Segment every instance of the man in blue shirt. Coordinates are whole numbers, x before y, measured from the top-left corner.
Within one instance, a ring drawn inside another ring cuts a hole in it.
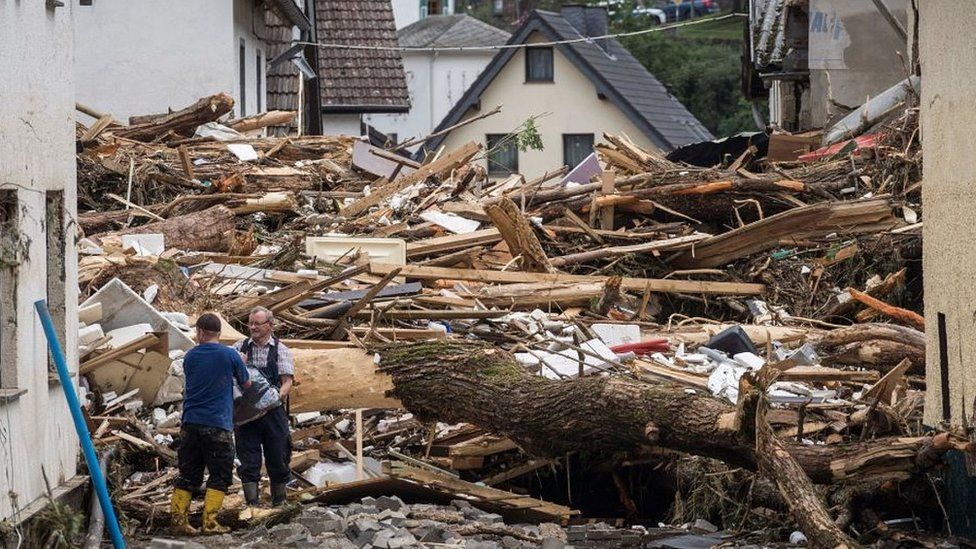
[[[186,354],[183,361],[185,384],[182,423],[178,459],[179,472],[171,502],[173,529],[179,534],[192,535],[197,531],[188,523],[188,513],[193,490],[202,485],[205,468],[209,472],[203,517],[203,533],[216,534],[228,532],[216,519],[227,489],[231,484],[235,451],[233,435],[233,384],[235,380],[244,390],[250,386],[247,370],[239,354],[234,349],[220,344],[221,321],[214,313],[204,313],[196,322],[196,338],[199,344]]]

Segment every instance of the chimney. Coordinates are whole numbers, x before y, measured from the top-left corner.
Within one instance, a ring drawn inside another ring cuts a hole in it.
[[[562,6],[561,14],[580,34],[586,37],[590,37],[603,36],[609,33],[608,13],[605,7],[571,4]],[[607,50],[607,45],[606,40],[601,40],[596,42],[602,49]]]

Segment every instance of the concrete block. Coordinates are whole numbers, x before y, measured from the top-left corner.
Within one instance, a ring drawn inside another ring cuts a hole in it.
[[[376,519],[383,523],[398,527],[403,525],[406,521],[406,516],[402,512],[386,509],[376,515]]]
[[[566,543],[561,540],[554,538],[548,537],[543,539],[541,546],[541,549],[565,549]]]
[[[465,549],[500,549],[500,545],[496,542],[487,540],[472,540],[468,539],[465,544]]]
[[[501,524],[505,522],[502,516],[497,514],[491,513],[482,513],[476,517],[475,516],[475,520],[482,523],[491,524]]]
[[[405,507],[405,503],[397,496],[387,497],[389,496],[383,496],[375,500],[374,506],[381,511],[388,510],[395,511],[399,511]]]
[[[471,504],[465,500],[451,500],[450,505],[460,511],[473,508]]]
[[[296,522],[306,527],[309,533],[313,536],[319,536],[325,533],[341,533],[345,531],[346,527],[345,521],[338,517],[329,519],[327,514],[322,516],[300,516],[295,519]]]
[[[280,543],[284,543],[288,541],[293,541],[297,539],[306,539],[309,535],[309,531],[303,524],[296,522],[284,524],[278,524],[269,530],[269,537]]]

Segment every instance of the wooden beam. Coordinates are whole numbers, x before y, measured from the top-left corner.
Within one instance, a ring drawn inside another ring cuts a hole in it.
[[[550,261],[554,267],[559,267],[581,263],[593,260],[638,253],[648,253],[684,249],[697,242],[710,238],[709,234],[694,234],[690,235],[666,239],[650,241],[645,243],[626,246],[606,247],[554,258]]]
[[[550,466],[555,464],[555,460],[541,459],[530,460],[523,464],[491,476],[481,479],[481,483],[489,486],[493,486],[524,475],[544,467]]]
[[[475,246],[495,244],[503,239],[498,229],[494,228],[479,230],[471,233],[432,238],[418,241],[407,244],[407,255],[408,259],[441,253],[450,252]]]
[[[574,282],[606,282],[610,277],[598,276],[573,275],[558,273],[532,273],[416,266],[398,266],[370,262],[369,273],[375,275],[384,275],[400,267],[400,275],[409,278],[425,280],[455,280],[476,281],[490,284],[495,283],[507,284],[541,282],[563,283]],[[622,288],[631,291],[642,292],[648,287],[650,291],[679,293],[730,295],[760,295],[764,289],[763,284],[657,279],[633,278],[626,277],[622,281]]]
[[[614,230],[614,220],[615,210],[612,203],[602,207],[600,214],[600,221],[601,229],[606,230]],[[602,185],[601,192],[605,195],[611,195],[615,193],[615,175],[613,171],[609,169],[603,172],[601,181]]]
[[[484,206],[485,211],[499,231],[506,242],[512,256],[521,257],[521,266],[524,271],[551,273],[555,271],[524,213],[520,211],[513,201],[508,198],[502,197],[487,202]]]
[[[483,319],[500,318],[510,313],[504,310],[450,310],[391,310],[383,312],[381,316],[388,319],[411,320],[423,320],[428,319],[432,320],[441,319]],[[370,318],[373,311],[368,309],[358,312],[356,316],[363,318]]]
[[[109,351],[94,358],[80,365],[79,372],[82,375],[86,375],[104,365],[114,362],[115,360],[156,345],[160,340],[156,334],[150,333],[142,336],[116,349]]]

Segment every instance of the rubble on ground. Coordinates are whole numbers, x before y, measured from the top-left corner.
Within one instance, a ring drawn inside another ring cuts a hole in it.
[[[93,436],[98,444],[124,446],[127,457],[115,470],[117,502],[134,530],[154,536],[165,524],[179,428],[182,354],[192,345],[188,330],[196,313],[216,309],[225,319],[222,343],[243,339],[247,314],[256,305],[274,310],[278,336],[296,352],[297,379],[291,402],[294,481],[290,498],[308,504],[288,526],[253,530],[262,543],[283,534],[300,546],[332,546],[328,540],[308,540],[315,515],[348,517],[322,502],[358,502],[366,489],[451,500],[463,497],[487,514],[521,514],[567,527],[568,546],[588,547],[572,528],[597,512],[638,521],[652,507],[676,524],[711,519],[730,531],[782,522],[782,542],[797,528],[789,515],[793,499],[771,487],[766,504],[728,505],[722,491],[749,498],[766,477],[717,452],[669,445],[667,424],[621,453],[549,453],[512,423],[483,417],[460,401],[423,405],[390,364],[388,350],[432,342],[485,343],[519,375],[565,384],[601,379],[674,388],[674,395],[694,395],[709,409],[728,410],[744,437],[740,448],[759,453],[755,419],[772,428],[773,440],[817,453],[896,438],[904,441],[827,478],[806,472],[840,498],[845,526],[863,528],[902,518],[912,504],[868,501],[870,513],[856,511],[847,480],[878,482],[891,491],[927,472],[949,448],[971,449],[960,436],[921,429],[925,353],[921,304],[921,163],[916,111],[908,107],[874,127],[870,148],[854,144],[776,163],[760,158],[754,146],[712,168],[683,165],[609,133],[588,161],[529,181],[520,175],[491,180],[477,161],[487,153],[477,144],[430,152],[420,161],[349,137],[247,137],[219,124],[215,115],[178,129],[152,120],[136,130],[111,124],[79,129],[79,266],[82,289],[81,372],[88,391]],[[468,547],[516,547],[523,541],[546,547],[533,525],[517,536],[464,537]],[[408,546],[420,526],[393,525],[371,530],[373,546]],[[642,484],[649,474],[670,477],[669,502],[652,503]],[[254,528],[256,518],[243,516],[238,484],[226,502],[237,526]],[[610,488],[574,497],[589,471]],[[425,521],[409,514],[462,512],[413,503],[402,521]],[[697,490],[706,478],[726,478],[709,495]],[[349,539],[349,522],[336,521],[335,540]],[[416,411],[444,413],[457,420],[443,424]],[[879,537],[904,535],[887,527]]]

